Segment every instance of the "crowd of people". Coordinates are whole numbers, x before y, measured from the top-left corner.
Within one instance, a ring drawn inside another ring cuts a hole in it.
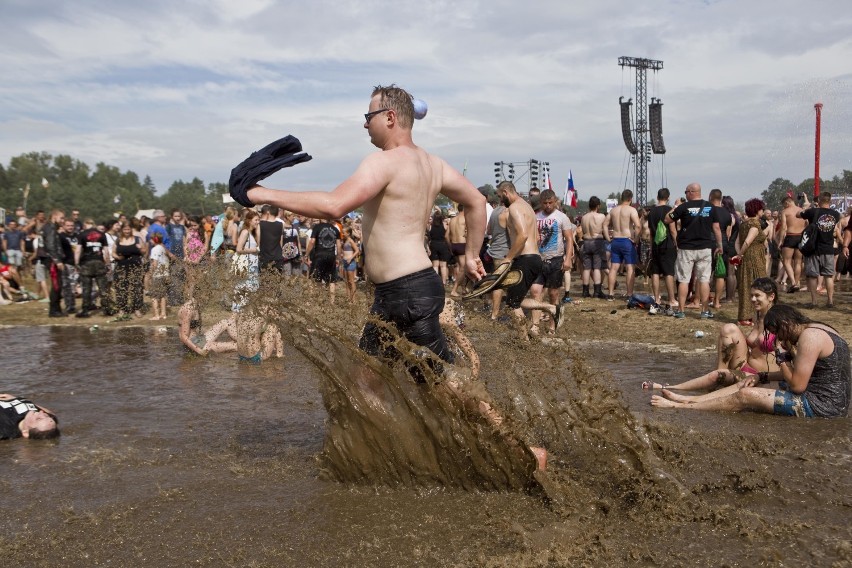
[[[848,413],[849,381],[848,345],[835,331],[779,304],[780,289],[791,294],[801,290],[802,267],[813,306],[824,292],[828,308],[834,307],[834,279],[845,272],[852,232],[848,219],[830,207],[830,194],[821,193],[816,204],[788,195],[781,212],[769,212],[758,198],[747,201],[742,213],[716,188],[704,200],[700,184],[692,183],[671,206],[669,189],[659,189],[655,206],[635,205],[631,190],[623,191],[617,204],[604,214],[598,196],[589,199],[589,212],[572,221],[551,189],[521,195],[511,181],[501,182],[493,194],[479,191],[457,171],[412,143],[413,110],[410,95],[396,87],[377,87],[363,125],[381,152],[367,157],[352,176],[331,192],[298,192],[267,189],[250,180],[230,192],[243,209],[228,207],[221,216],[187,216],[180,210],[154,212],[151,219],[119,217],[99,225],[74,210],[68,220],[61,209],[27,218],[23,210],[3,228],[2,300],[6,302],[31,298],[49,302],[49,317],[90,317],[94,311],[121,319],[165,319],[177,306],[181,341],[195,354],[235,351],[250,363],[281,354],[281,335],[272,327],[271,306],[243,313],[248,299],[265,278],[307,276],[327,287],[330,302],[337,301],[336,282],[344,282],[347,300],[356,301],[358,280],[370,280],[376,289],[370,314],[389,323],[414,344],[426,347],[446,363],[455,361],[443,329],[458,337],[458,328],[445,313],[445,299],[478,296],[487,288],[492,320],[512,320],[525,338],[555,333],[565,320],[565,305],[594,298],[613,302],[623,272],[624,298],[632,298],[640,274],[651,292],[650,312],[684,319],[689,308],[696,308],[701,319],[713,319],[721,303],[739,299],[737,323],[723,326],[719,334],[717,370],[663,391],[652,403],[695,408],[766,408],[764,392],[752,393],[754,381],[783,380],[779,391],[793,393],[776,413],[823,416]],[[196,280],[211,260],[222,262],[240,279],[232,293],[232,314],[204,332],[194,292]],[[371,355],[386,356],[386,327],[367,322],[359,346]],[[819,387],[820,397],[808,402],[809,379],[818,377],[823,364],[832,366],[830,388]],[[704,389],[722,387],[693,401],[669,389]],[[582,273],[582,298],[571,298],[571,273]],[[439,191],[458,205],[450,210],[433,206]],[[23,278],[29,275],[37,282],[33,293],[23,288]],[[802,341],[819,349],[806,354],[798,346]],[[760,355],[775,352],[775,363]]]

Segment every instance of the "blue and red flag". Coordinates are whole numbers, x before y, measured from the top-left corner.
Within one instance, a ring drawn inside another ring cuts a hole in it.
[[[572,171],[569,169],[569,176],[566,188],[565,195],[563,199],[563,203],[573,208],[577,208],[577,191],[575,190]]]

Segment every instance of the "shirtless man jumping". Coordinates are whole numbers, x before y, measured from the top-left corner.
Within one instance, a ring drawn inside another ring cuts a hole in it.
[[[799,292],[800,287],[799,283],[801,275],[803,258],[798,246],[801,241],[803,231],[807,225],[807,221],[797,216],[803,209],[797,205],[791,196],[787,196],[782,200],[783,208],[779,221],[779,226],[782,260],[789,284],[786,292],[791,293]]]
[[[434,270],[423,243],[427,220],[438,193],[464,205],[468,230],[465,259],[466,273],[475,282],[486,274],[479,255],[485,231],[485,199],[467,179],[441,159],[416,146],[412,139],[414,112],[411,94],[400,88],[378,86],[373,91],[364,125],[373,144],[383,151],[367,156],[352,175],[332,191],[280,191],[257,186],[248,191],[247,196],[252,203],[267,203],[308,217],[336,219],[363,205],[363,244],[366,252],[365,273],[376,285],[375,300],[370,313],[394,324],[409,341],[428,348],[445,361],[452,362],[453,357],[439,323],[439,316],[444,306],[445,292],[440,278]],[[360,348],[373,355],[380,355],[381,332],[374,323],[365,326],[360,342]]]
[[[508,230],[511,247],[506,257],[507,262],[511,260],[513,269],[518,269],[524,274],[521,282],[508,289],[506,301],[518,320],[523,322],[524,339],[529,340],[529,334],[525,322],[524,308],[531,310],[546,310],[553,315],[556,329],[562,325],[562,304],[554,305],[530,298],[525,298],[529,290],[538,277],[543,273],[544,267],[537,240],[538,228],[535,214],[531,206],[518,195],[513,182],[503,181],[497,187],[497,194],[509,212]],[[531,330],[535,336],[538,332],[537,327],[533,326]]]
[[[622,263],[626,265],[626,291],[628,299],[633,294],[637,256],[634,238],[641,224],[636,209],[631,205],[633,194],[631,190],[626,189],[622,192],[620,203],[607,214],[603,227],[605,238],[611,242],[611,263],[608,281],[608,300],[613,300],[617,274]],[[612,225],[612,231],[608,228]]]

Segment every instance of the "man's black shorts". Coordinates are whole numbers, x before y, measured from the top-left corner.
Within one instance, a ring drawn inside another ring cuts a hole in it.
[[[563,287],[563,271],[562,267],[564,262],[564,256],[559,256],[543,260],[543,265],[542,274],[538,276],[534,283],[542,285],[546,288],[557,289]]]
[[[374,302],[369,313],[391,323],[411,342],[429,349],[444,361],[454,363],[454,356],[447,343],[439,322],[439,317],[444,308],[445,298],[445,290],[440,278],[432,267],[390,281],[376,285]],[[378,325],[368,322],[365,326],[358,346],[369,354],[375,356],[394,357],[394,350],[391,345],[393,337]]]
[[[653,275],[674,276],[677,256],[677,248],[673,246],[665,247],[659,247],[652,244],[651,253],[651,257],[649,265],[649,273]]]
[[[787,248],[798,249],[800,243],[802,239],[802,234],[794,235],[787,234],[782,243],[782,248]]]
[[[318,254],[313,257],[311,268],[311,276],[314,280],[326,283],[332,283],[336,281],[336,256],[327,254]]]
[[[543,271],[543,262],[541,256],[537,254],[529,254],[516,257],[512,264],[512,269],[519,269],[523,275],[523,279],[517,284],[507,289],[506,298],[507,305],[513,309],[520,308],[521,303],[526,296],[530,288]]]

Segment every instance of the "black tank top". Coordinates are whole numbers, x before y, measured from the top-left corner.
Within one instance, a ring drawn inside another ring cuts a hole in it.
[[[446,230],[443,224],[436,225],[432,224],[430,228],[429,235],[431,241],[440,241],[445,240],[446,236]]]
[[[125,266],[140,265],[142,262],[141,252],[139,245],[140,240],[139,237],[134,237],[134,243],[130,245],[122,245],[117,240],[115,248],[115,253],[124,257],[120,260],[116,260],[116,263],[120,266]]]

